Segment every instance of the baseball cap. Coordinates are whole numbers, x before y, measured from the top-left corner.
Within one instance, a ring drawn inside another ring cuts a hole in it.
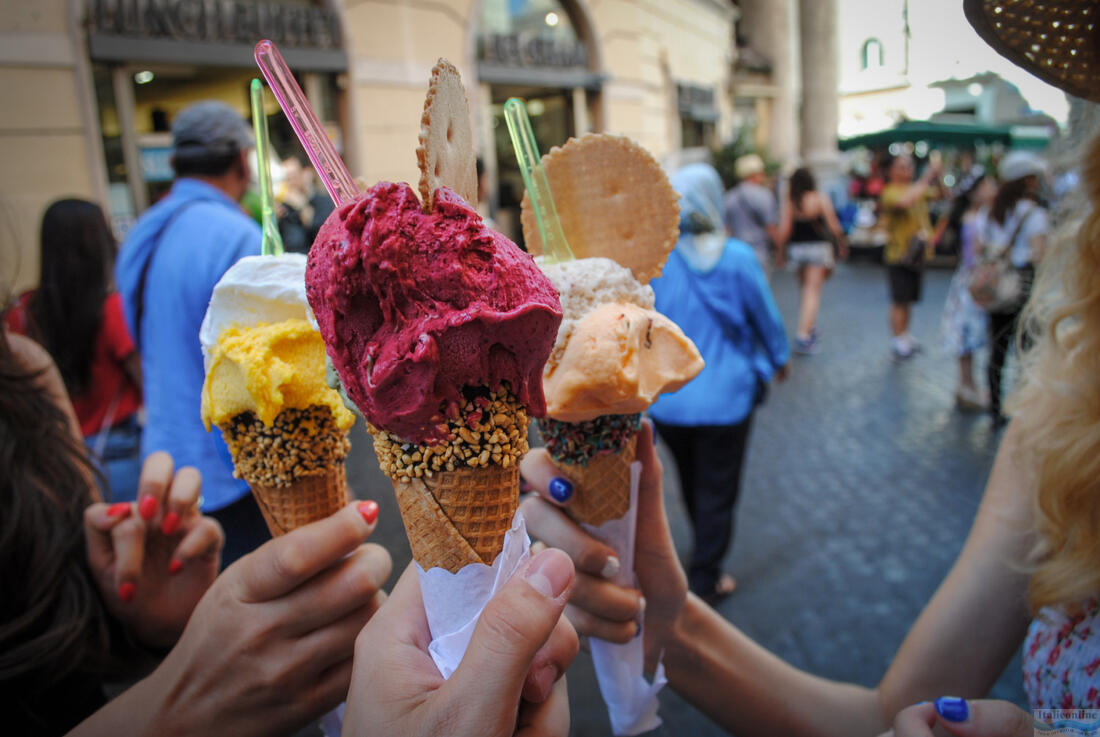
[[[207,100],[190,105],[178,114],[172,126],[174,152],[176,156],[196,157],[225,155],[247,150],[254,145],[252,133],[248,125],[232,107],[220,101]]]
[[[738,179],[742,179],[764,171],[765,169],[764,163],[760,156],[756,154],[747,154],[738,158],[735,163],[735,173]]]
[[[1046,174],[1047,167],[1044,161],[1033,153],[1022,151],[1015,151],[1007,154],[999,163],[998,172],[1000,179],[1004,182],[1011,182],[1031,175],[1042,176]]]

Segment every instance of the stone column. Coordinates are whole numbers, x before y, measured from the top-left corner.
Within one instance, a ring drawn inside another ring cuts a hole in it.
[[[740,24],[744,35],[752,47],[770,58],[772,65],[772,83],[774,91],[768,117],[768,155],[788,170],[797,163],[800,150],[799,139],[798,106],[800,79],[798,60],[799,44],[797,0],[742,0]]]
[[[824,176],[837,166],[838,90],[838,51],[837,0],[799,0],[799,10],[801,34],[801,63],[802,99],[800,119],[801,125],[801,151],[803,161]]]

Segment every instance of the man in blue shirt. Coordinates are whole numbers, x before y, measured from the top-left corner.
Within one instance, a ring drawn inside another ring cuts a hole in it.
[[[227,535],[222,564],[226,565],[270,537],[246,483],[233,477],[232,458],[219,432],[207,432],[200,418],[201,392],[205,375],[198,332],[215,284],[234,262],[243,257],[261,253],[261,229],[238,206],[251,180],[247,155],[253,144],[249,127],[233,109],[218,101],[203,101],[184,109],[173,122],[173,165],[177,178],[169,194],[140,217],[120,250],[115,279],[123,300],[127,319],[141,355],[147,420],[142,443],[143,456],[160,449],[170,453],[178,466],[196,466],[203,478],[203,511],[219,519]],[[152,512],[170,526],[167,509]]]

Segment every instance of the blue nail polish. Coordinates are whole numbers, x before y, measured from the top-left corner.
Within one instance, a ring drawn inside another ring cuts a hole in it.
[[[572,484],[568,479],[557,477],[551,480],[549,484],[548,490],[552,498],[559,503],[565,503],[572,495],[574,490]]]
[[[954,697],[940,697],[935,700],[934,704],[937,711],[945,720],[952,722],[965,722],[969,717],[969,708],[965,699]]]

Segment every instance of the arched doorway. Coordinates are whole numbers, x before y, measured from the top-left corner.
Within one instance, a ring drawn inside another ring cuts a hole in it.
[[[576,135],[601,128],[600,93],[602,84],[598,44],[588,15],[578,0],[482,0],[477,16],[476,53],[478,75],[483,97],[488,102],[493,150],[485,152],[494,171],[495,188],[490,197],[493,215],[499,229],[518,243],[523,243],[517,215],[524,188],[503,117],[503,103],[512,96],[526,100],[533,129],[540,148],[544,152]]]

